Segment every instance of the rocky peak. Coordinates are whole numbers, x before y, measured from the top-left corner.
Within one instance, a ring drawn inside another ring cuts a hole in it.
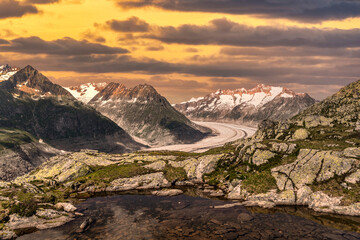
[[[94,101],[101,99],[103,101],[110,100],[123,100],[137,102],[162,102],[162,98],[166,101],[151,85],[145,84],[141,84],[136,86],[132,88],[126,88],[123,84],[117,83],[110,83],[91,100]]]
[[[356,127],[356,125],[360,120],[360,80],[358,80],[341,89],[333,95],[307,109],[301,114],[295,117],[295,120],[301,121],[305,119],[310,116],[322,116],[328,118],[338,123]]]
[[[89,101],[107,86],[107,83],[105,82],[101,83],[88,83],[82,84],[78,86],[65,87],[65,89],[69,91],[75,98],[82,102],[87,104]]]
[[[1,83],[0,86],[1,87],[13,92],[24,92],[33,96],[65,96],[72,97],[72,95],[67,91],[59,85],[53,83],[46,77],[38,71],[29,65],[15,73],[10,79]]]

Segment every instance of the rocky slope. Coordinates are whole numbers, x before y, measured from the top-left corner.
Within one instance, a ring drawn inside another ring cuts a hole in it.
[[[41,141],[40,141],[30,134],[24,131],[16,129],[0,128],[0,163],[1,167],[0,176],[0,180],[12,180],[17,177],[25,174],[34,169],[40,165],[45,162],[51,157],[62,153],[62,151],[56,149]]]
[[[142,139],[151,145],[164,145],[178,143],[190,143],[198,141],[206,136],[207,129],[201,127],[193,123],[180,113],[173,108],[167,100],[163,97],[150,85],[139,85],[130,89],[121,84],[115,83],[109,83],[106,87],[89,102],[89,105],[94,107],[100,112],[111,119],[121,127],[132,135]]]
[[[64,88],[68,91],[77,99],[82,102],[86,104],[93,98],[101,91],[106,87],[107,83],[86,83],[78,86],[66,87]]]
[[[7,80],[12,76],[19,70],[21,69],[14,67],[10,67],[10,66],[6,64],[7,65],[0,65],[0,81],[3,81]]]
[[[232,91],[233,90],[219,90],[216,92],[196,99],[194,98],[187,102],[175,105],[175,108],[191,119],[195,119],[211,121],[227,121],[241,123],[251,125],[256,125],[263,120],[267,119],[279,121],[288,119],[315,103],[315,100],[307,94],[302,94],[296,93],[288,89],[280,87],[276,87],[261,85],[259,85],[252,89],[248,90],[243,88]]]
[[[139,149],[142,145],[134,141],[128,134],[109,119],[103,116],[92,108],[77,101],[70,93],[60,86],[53,83],[31,66],[27,66],[19,71],[8,80],[0,83],[0,127],[20,129],[26,131],[60,149],[75,151],[84,148],[100,149],[104,151],[110,151],[121,152]]]

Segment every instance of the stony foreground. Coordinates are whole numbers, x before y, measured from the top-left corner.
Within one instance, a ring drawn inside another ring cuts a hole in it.
[[[160,152],[121,154],[106,154],[88,150],[75,153],[68,153],[54,157],[32,172],[9,182],[1,182],[2,222],[2,238],[12,238],[27,232],[59,226],[71,220],[77,215],[76,210],[71,204],[82,198],[87,198],[95,194],[105,192],[120,192],[132,190],[150,190],[154,196],[173,196],[183,193],[178,187],[185,186],[201,187],[205,196],[240,200],[242,205],[269,208],[279,205],[298,205],[307,206],[315,211],[356,216],[360,216],[359,186],[360,174],[359,165],[360,149],[356,140],[349,138],[354,132],[341,129],[343,135],[348,134],[340,140],[335,138],[315,149],[306,146],[318,146],[319,131],[337,131],[337,127],[327,125],[309,129],[298,126],[286,126],[282,129],[276,129],[271,133],[261,130],[251,139],[242,140],[232,144],[200,154],[177,152]],[[275,139],[271,140],[263,136],[284,134],[286,140]],[[327,145],[336,150],[328,150]]]

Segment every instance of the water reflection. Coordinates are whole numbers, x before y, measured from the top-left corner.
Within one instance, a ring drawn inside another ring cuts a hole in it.
[[[89,199],[78,205],[79,211],[85,215],[59,228],[36,232],[19,238],[20,239],[62,239],[169,239],[277,239],[360,239],[360,234],[329,228],[302,217],[290,215],[286,213],[276,212],[262,212],[258,209],[249,210],[241,206],[235,206],[228,208],[218,208],[227,202],[183,195],[174,197],[161,197],[146,195],[116,195]],[[88,218],[93,222],[83,229],[79,227]]]

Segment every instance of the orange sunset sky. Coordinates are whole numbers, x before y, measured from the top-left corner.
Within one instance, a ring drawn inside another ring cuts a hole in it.
[[[152,85],[173,103],[204,95],[219,89],[251,88],[260,83],[287,87],[298,92],[306,92],[316,99],[321,99],[335,92],[341,87],[360,78],[360,1],[346,0],[145,0],[0,0],[0,64],[22,67],[29,64],[42,72],[53,81],[64,86],[76,85],[87,82],[120,82],[130,87],[142,83],[147,83]]]

